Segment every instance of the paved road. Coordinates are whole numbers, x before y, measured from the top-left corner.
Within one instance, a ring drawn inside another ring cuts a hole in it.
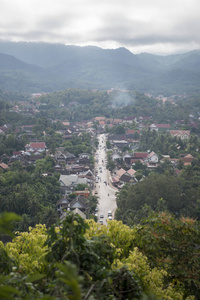
[[[99,134],[99,145],[98,149],[96,153],[96,160],[98,160],[99,161],[95,163],[95,170],[98,170],[98,173],[96,175],[99,179],[98,178],[98,182],[95,183],[96,188],[95,189],[99,198],[98,213],[98,221],[102,220],[104,225],[105,224],[108,217],[108,213],[110,210],[112,214],[112,218],[114,218],[114,213],[117,207],[116,204],[116,198],[115,193],[118,191],[110,185],[110,173],[106,168],[106,136],[105,134],[101,134],[100,136]],[[101,215],[105,216],[102,218],[100,218],[100,214]]]

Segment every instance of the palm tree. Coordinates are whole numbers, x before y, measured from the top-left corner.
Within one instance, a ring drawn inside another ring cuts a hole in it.
[[[28,231],[29,227],[31,224],[31,218],[26,214],[24,214],[23,213],[22,218],[19,224],[19,228],[18,230],[22,232]]]
[[[37,198],[35,197],[30,197],[28,200],[28,211],[29,215],[34,217],[34,216],[38,215],[37,214],[40,210],[40,204]]]
[[[55,208],[48,206],[50,207],[44,207],[41,213],[40,223],[41,221],[41,223],[46,225],[47,228],[54,224],[59,220],[57,212],[55,209]]]

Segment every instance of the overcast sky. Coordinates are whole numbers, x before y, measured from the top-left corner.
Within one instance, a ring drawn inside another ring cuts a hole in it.
[[[195,49],[200,49],[200,0],[91,0],[0,0],[0,39],[16,41],[39,41],[55,43],[63,43],[69,45],[95,45],[104,48],[112,48],[125,47],[134,53],[146,52],[160,54],[165,54],[185,52]]]

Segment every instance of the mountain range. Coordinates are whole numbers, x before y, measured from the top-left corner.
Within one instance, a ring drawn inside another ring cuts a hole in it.
[[[157,94],[161,93],[165,95],[174,94],[191,94],[200,92],[200,51],[196,50],[187,53],[164,56],[154,55],[146,53],[138,54],[134,54],[125,48],[111,49],[102,49],[98,47],[90,46],[83,47],[60,44],[0,41],[0,90],[34,93],[37,92],[50,92],[58,90],[63,90],[67,88],[96,89],[103,90],[113,88],[128,89]]]

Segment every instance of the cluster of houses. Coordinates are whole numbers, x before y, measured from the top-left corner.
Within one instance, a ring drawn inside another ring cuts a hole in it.
[[[156,170],[157,167],[160,166],[167,160],[173,165],[176,173],[178,174],[179,170],[178,171],[176,167],[180,159],[184,166],[190,165],[195,158],[190,154],[181,155],[180,158],[175,159],[170,157],[169,155],[164,155],[160,157],[153,151],[142,152],[138,152],[137,150],[140,144],[139,139],[141,132],[140,130],[127,130],[125,134],[109,135],[107,137],[110,143],[111,147],[111,152],[110,156],[113,162],[115,162],[116,167],[112,173],[111,180],[113,185],[120,189],[124,184],[129,183],[133,183],[133,184],[137,182],[137,172],[133,170],[135,163],[139,162],[144,165],[147,170],[151,171]],[[168,130],[170,127],[164,124],[151,124],[154,126],[149,126],[151,130],[161,130],[158,128],[166,128],[171,135],[179,138],[183,140],[188,140],[190,136],[190,131],[186,130]],[[127,150],[125,152],[124,150],[123,147],[127,147]]]
[[[55,159],[55,171],[60,173],[59,183],[60,181],[60,189],[62,198],[56,203],[56,207],[61,217],[62,217],[66,210],[75,210],[75,212],[80,214],[84,218],[86,218],[89,208],[87,199],[90,194],[90,189],[93,189],[94,177],[90,160],[90,153],[82,153],[78,155],[78,157],[69,152],[64,150],[64,148],[58,148],[55,154],[50,156]],[[5,171],[7,170],[12,163],[16,161],[20,161],[24,167],[26,167],[37,162],[35,161],[44,157],[44,153],[48,152],[45,142],[31,142],[25,146],[25,150],[21,151],[13,151],[13,155],[9,156],[5,154],[0,157],[0,168]],[[77,190],[77,187],[82,184],[85,186],[85,190]],[[73,199],[68,196],[71,194],[77,195]],[[7,163],[1,161],[6,159]],[[44,174],[45,176],[48,174]]]
[[[69,197],[65,196],[60,199],[56,204],[57,210],[60,216],[60,218],[61,220],[65,218],[67,210],[68,211],[72,211],[76,214],[78,214],[84,219],[86,219],[89,215],[89,204],[86,197],[79,194],[74,198],[73,199]]]
[[[95,177],[93,173],[93,166],[90,160],[90,153],[80,153],[77,158],[72,154],[62,148],[58,148],[54,156],[56,163],[55,167],[55,171],[60,173],[60,177],[59,179],[60,185],[60,189],[62,197],[56,204],[57,210],[62,218],[65,214],[66,210],[74,211],[80,215],[84,218],[86,218],[89,211],[89,205],[87,199],[90,194],[90,190],[93,189],[94,181]],[[78,190],[77,187],[81,185],[86,187],[84,189]],[[73,194],[75,197],[73,198],[69,197]]]
[[[132,183],[133,184],[137,182],[137,180],[135,176],[136,171],[135,170],[131,168],[128,170],[127,171],[122,168],[118,169],[120,170],[116,170],[111,178],[112,185],[120,189],[121,188],[122,188],[124,184],[128,183]]]
[[[133,167],[136,162],[139,161],[146,166],[149,170],[153,170],[167,159],[176,166],[178,159],[172,159],[168,156],[164,156],[159,160],[158,155],[154,152],[137,152],[140,142],[140,134],[143,129],[148,129],[158,131],[164,131],[169,133],[173,136],[185,140],[189,139],[190,135],[190,130],[173,130],[169,124],[161,124],[153,123],[151,116],[140,116],[139,118],[134,116],[127,116],[122,119],[113,119],[100,116],[88,121],[70,123],[68,120],[62,121],[63,129],[56,132],[62,134],[64,140],[71,140],[73,133],[80,137],[83,132],[89,132],[94,138],[98,132],[104,132],[106,127],[111,128],[117,125],[129,124],[136,123],[138,130],[129,129],[123,134],[109,134],[108,139],[111,145],[112,152],[111,157],[116,164],[116,168],[112,175],[112,184],[120,189],[125,183],[137,183],[136,173]],[[90,161],[90,154],[86,153],[81,153],[77,157],[63,148],[58,148],[52,157],[55,161],[55,171],[60,173],[60,183],[62,198],[56,205],[58,211],[62,214],[66,209],[79,211],[86,216],[88,209],[87,197],[89,196],[89,190],[77,191],[77,185],[82,184],[86,185],[92,190],[95,178],[93,167]],[[23,151],[13,151],[12,155],[3,154],[0,158],[0,169],[7,170],[10,164],[16,161],[20,161],[24,167],[33,164],[44,156],[48,151],[45,142],[39,142],[35,140],[33,131],[34,125],[24,125],[14,129],[18,134],[25,133],[30,138],[28,143]],[[184,165],[191,164],[194,157],[189,154],[181,158]],[[8,133],[12,126],[8,125],[0,126],[0,135],[4,135]],[[36,105],[33,107],[26,108],[37,113]],[[72,199],[68,195],[75,193],[76,197]],[[178,120],[174,127],[182,125]],[[20,111],[19,107],[15,106],[14,111]],[[119,166],[121,162],[127,168]],[[126,147],[131,150],[124,151]],[[53,123],[59,120],[52,120]],[[44,136],[47,134],[44,131]]]
[[[47,149],[45,142],[31,142],[25,146],[25,150],[15,151],[14,150],[11,156],[10,156],[6,154],[1,155],[0,158],[1,163],[0,164],[0,168],[4,170],[7,170],[9,167],[9,165],[17,161],[20,161],[18,162],[22,163],[23,167],[26,167],[33,164],[38,160],[43,158],[45,153]]]
[[[169,161],[174,168],[176,174],[178,174],[181,172],[177,168],[178,161],[182,161],[183,166],[191,165],[194,158],[191,154],[182,155],[179,159],[172,158],[168,155],[163,155],[160,160],[159,157],[155,152],[135,152],[131,153],[127,152],[123,153],[114,151],[111,155],[112,160],[116,162],[116,168],[112,171],[111,181],[114,186],[120,189],[127,183],[131,183],[134,184],[138,182],[137,177],[137,172],[133,169],[136,162],[139,162],[145,166],[146,166],[147,170],[151,171],[155,170],[158,166],[162,165],[165,161]],[[126,167],[125,169],[120,167],[121,165],[125,165]]]

